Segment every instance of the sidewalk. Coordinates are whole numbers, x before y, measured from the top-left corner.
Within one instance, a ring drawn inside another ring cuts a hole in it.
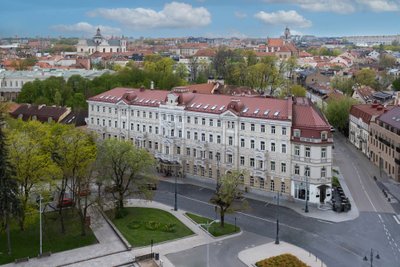
[[[320,209],[317,205],[313,204],[309,204],[309,212],[307,213],[304,212],[305,206],[305,202],[297,202],[284,199],[280,199],[280,205],[291,209],[300,214],[304,216],[332,222],[341,222],[355,219],[359,216],[359,212],[352,197],[348,188],[342,176],[340,176],[340,181],[345,192],[346,196],[348,196],[350,200],[352,205],[352,209],[348,212],[337,213],[331,210]],[[178,178],[177,182],[180,184],[189,184],[210,189],[215,191],[216,184],[215,180],[207,178],[202,179],[198,178],[193,178],[187,177],[185,178]],[[243,194],[244,198],[252,199],[273,204],[275,204],[276,200],[275,196],[270,196],[266,194],[251,191]],[[160,177],[161,180],[168,182],[173,183],[176,181],[170,177]],[[338,166],[334,168],[339,169]]]
[[[288,253],[294,255],[302,261],[308,266],[315,267],[327,267],[324,263],[314,255],[310,253],[303,249],[286,242],[280,242],[279,246],[273,242],[241,251],[238,255],[238,258],[245,264],[250,267],[255,266],[255,263],[261,260],[282,254]]]

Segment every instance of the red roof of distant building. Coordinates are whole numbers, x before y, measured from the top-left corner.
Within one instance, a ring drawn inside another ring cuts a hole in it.
[[[279,47],[284,45],[283,39],[279,38],[268,38],[267,43],[268,46],[271,47]]]
[[[211,49],[200,49],[200,50],[196,52],[195,57],[214,57],[216,54],[215,50]]]
[[[363,104],[353,105],[350,110],[350,114],[357,118],[361,118],[364,123],[369,124],[370,122],[373,118],[382,114],[389,110],[390,110],[395,106],[387,106],[386,108],[379,104],[374,103],[372,104]]]

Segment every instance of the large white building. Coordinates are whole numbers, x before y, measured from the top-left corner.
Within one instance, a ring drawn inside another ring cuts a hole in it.
[[[78,55],[87,55],[92,54],[96,52],[106,53],[127,52],[127,39],[111,39],[107,40],[102,36],[99,27],[95,35],[92,39],[82,39],[78,41],[77,47],[77,51]]]
[[[228,171],[236,169],[245,170],[245,174],[242,178],[244,185],[248,190],[271,194],[278,192],[291,199],[305,200],[308,191],[309,201],[313,203],[324,203],[331,198],[332,139],[329,125],[324,118],[307,99],[302,98],[282,100],[269,98],[198,94],[190,92],[184,88],[177,88],[172,91],[117,88],[88,99],[89,115],[87,120],[88,128],[96,132],[102,138],[118,138],[130,141],[137,146],[148,149],[159,161],[158,170],[163,173],[185,177],[190,176],[202,179],[216,179]]]

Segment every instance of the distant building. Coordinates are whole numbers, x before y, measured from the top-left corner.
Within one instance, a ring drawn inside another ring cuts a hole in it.
[[[110,39],[108,40],[103,37],[100,31],[100,28],[98,28],[95,36],[91,39],[82,39],[78,41],[77,48],[77,53],[80,55],[85,55],[92,54],[96,52],[106,53],[123,52],[127,51],[127,39]]]

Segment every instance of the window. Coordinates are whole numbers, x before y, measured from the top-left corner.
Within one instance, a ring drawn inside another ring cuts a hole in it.
[[[270,165],[271,163],[271,171],[275,171],[275,161],[271,161]]]
[[[118,126],[118,122],[116,120],[115,122],[114,125],[115,123],[115,128],[119,127]]]
[[[182,122],[182,116],[179,116],[179,122]]]
[[[149,118],[152,119],[152,112],[149,112]]]
[[[198,124],[198,119],[199,118],[195,117],[194,122],[196,124]]]
[[[181,138],[182,138],[182,130],[179,130],[178,133],[178,137]]]
[[[265,143],[266,142],[262,141],[260,143],[260,150],[263,151],[265,150]]]
[[[287,132],[286,127],[282,127],[282,135],[286,135]]]
[[[221,156],[220,152],[217,152],[216,154],[216,158],[218,162],[221,160]]]
[[[219,120],[217,120],[217,127],[221,127],[221,121]]]
[[[209,136],[209,142],[212,143],[213,141],[213,136],[211,133]]]
[[[262,170],[263,170],[264,166],[264,162],[261,160],[259,160],[258,163],[258,168]]]
[[[189,172],[190,172],[190,164],[186,164],[186,171]]]
[[[134,125],[135,124],[131,123],[130,130],[134,130]],[[110,124],[110,121],[109,122]],[[151,126],[150,125],[150,127],[151,127]]]
[[[105,119],[102,120],[102,125],[105,126]],[[51,121],[51,118],[48,119]],[[124,121],[124,125],[125,127],[125,123]]]
[[[95,106],[91,105],[91,111],[94,111],[94,107]]]
[[[251,124],[251,131],[255,131],[255,124]]]
[[[137,111],[137,117],[140,117],[140,111]],[[165,114],[163,115],[164,117],[165,119]]]
[[[208,174],[209,178],[212,178],[212,173],[213,175],[212,168],[209,168],[209,170]]]
[[[286,163],[281,163],[281,171],[282,173],[286,173]]]
[[[324,140],[322,141],[327,140],[327,132],[321,132],[321,139]]]
[[[202,118],[202,125],[205,125],[206,123],[206,122],[205,118]]]
[[[275,191],[275,187],[274,180],[271,180],[270,183],[270,191]]]
[[[92,116],[91,120],[91,124],[94,124],[94,118]]]
[[[212,160],[213,158],[213,152],[211,151],[209,151],[209,159]]]
[[[181,149],[178,145],[177,147],[177,152],[176,152],[179,156],[181,152]]]
[[[250,186],[254,186],[254,177],[252,176],[250,176]]]
[[[158,134],[159,133],[159,129],[156,125],[155,129],[155,133]]]
[[[217,144],[220,144],[221,142],[221,136],[219,135],[217,135]]]
[[[306,147],[305,150],[305,156],[306,158],[310,158],[311,154],[311,148],[310,147]]]
[[[233,156],[230,154],[228,154],[228,163],[233,163]]]
[[[205,142],[206,141],[205,138],[206,140],[205,134],[206,133],[202,133],[201,136],[201,141]]]
[[[271,134],[275,134],[275,126],[271,126]]]
[[[250,158],[250,167],[254,167],[255,166],[255,162],[254,158]]]
[[[195,148],[193,148],[193,157],[197,157],[197,152]]]
[[[190,138],[191,134],[190,136],[190,131],[187,131],[187,139],[191,139]]]
[[[300,130],[296,129],[294,131],[294,137],[299,138],[301,134]]]
[[[155,147],[154,145],[156,151],[157,150],[159,149],[158,142],[155,142]]]
[[[252,140],[250,142],[250,148],[253,149],[255,148],[255,142],[256,141]]]
[[[281,192],[284,193],[285,193],[286,189],[285,182],[281,182]]]
[[[284,153],[286,153],[286,144],[282,144],[281,148],[281,152]]]
[[[171,135],[170,133],[171,137],[174,137],[174,129],[171,129]]]
[[[262,133],[265,133],[265,126],[266,125],[262,124],[260,129]]]
[[[105,112],[105,107],[103,106],[102,110],[103,108],[103,112]]]
[[[229,136],[228,141],[228,143],[231,147],[233,144],[233,137]]]
[[[170,119],[173,123],[174,119],[174,115],[170,115]]]
[[[158,119],[158,115],[159,115],[156,111],[155,116],[156,114],[156,119]]]
[[[259,186],[260,188],[264,188],[265,184],[265,180],[261,177],[259,177]]]
[[[326,170],[324,166],[321,170],[321,177],[326,177]]]
[[[194,140],[198,140],[198,133],[196,131],[194,134]]]
[[[245,176],[241,175],[239,177],[240,182],[243,184],[244,182],[244,177]]]
[[[189,156],[190,156],[190,148],[186,148],[186,155]]]
[[[197,165],[194,165],[193,168],[193,174],[197,175]]]
[[[163,136],[165,136],[166,132],[166,131],[164,127],[162,129],[163,134],[162,132]]]
[[[295,150],[294,153],[295,151],[295,156],[300,156],[300,146],[296,145],[294,149]]]
[[[241,123],[241,130],[245,130],[245,123]]]
[[[308,177],[310,176],[310,169],[307,165],[305,168],[305,176]]]
[[[146,113],[147,112],[143,111],[143,118],[146,118]]]
[[[275,152],[275,144],[273,141],[271,144],[271,152]]]
[[[245,139],[242,138],[241,141],[241,147],[245,147]]]
[[[294,171],[295,175],[300,175],[300,169],[298,165],[295,165]]]
[[[99,112],[100,108],[101,107],[97,106],[97,112]]]
[[[244,156],[240,156],[240,164],[241,166],[245,165],[245,160]]]
[[[189,115],[187,118],[187,123],[191,123],[191,117]]]
[[[326,157],[326,148],[324,147],[322,148],[321,149],[321,158],[325,159]]]
[[[209,126],[213,126],[213,119],[210,119],[209,122]]]
[[[169,153],[169,146],[166,146],[165,149],[167,156]]]
[[[148,144],[149,149],[152,149],[152,141],[149,141]]]

